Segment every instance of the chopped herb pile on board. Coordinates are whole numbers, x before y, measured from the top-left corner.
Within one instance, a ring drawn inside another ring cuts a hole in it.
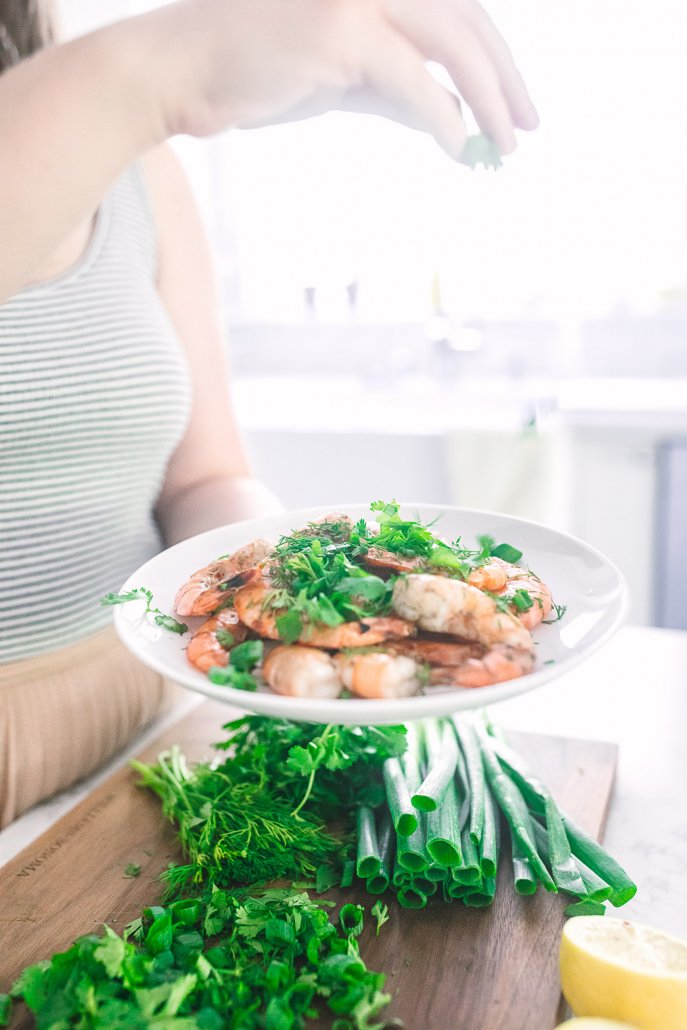
[[[374,1030],[383,1026],[376,1018],[391,998],[383,992],[384,975],[368,970],[360,956],[356,938],[363,929],[363,908],[358,905],[344,905],[335,923],[322,902],[312,902],[306,892],[291,889],[269,890],[251,896],[245,891],[224,892],[213,886],[199,896],[145,909],[141,918],[130,924],[122,938],[107,926],[103,936],[83,936],[67,951],[26,969],[12,989],[36,1015],[37,1027],[149,1030],[297,1030],[326,1009],[335,1017],[337,1030]]]

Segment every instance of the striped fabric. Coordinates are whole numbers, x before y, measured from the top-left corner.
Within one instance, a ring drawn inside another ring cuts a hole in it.
[[[61,277],[24,289],[0,307],[0,664],[18,660],[72,644],[103,627],[111,620],[111,610],[97,604],[105,592],[117,590],[132,571],[161,548],[152,510],[170,457],[185,430],[190,408],[189,374],[181,347],[155,288],[156,262],[153,219],[140,169],[136,166],[123,175],[101,206],[89,246],[80,261]]]

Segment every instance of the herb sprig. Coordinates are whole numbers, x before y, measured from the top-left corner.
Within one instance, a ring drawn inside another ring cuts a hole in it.
[[[188,631],[188,625],[178,621],[170,615],[164,613],[158,608],[153,606],[153,592],[143,587],[139,587],[122,594],[109,593],[100,599],[100,605],[105,606],[112,606],[138,600],[146,600],[145,615],[152,614],[154,623],[162,628],[180,635]]]
[[[231,750],[233,756],[219,763],[201,763],[190,770],[178,747],[161,754],[154,766],[133,762],[142,779],[162,800],[164,814],[176,823],[188,864],[173,867],[163,875],[173,893],[185,889],[189,882],[213,882],[222,887],[236,882],[252,884],[286,876],[295,880],[312,877],[322,865],[340,866],[348,855],[354,808],[361,798],[370,805],[379,804],[384,796],[380,776],[370,775],[388,756],[401,754],[405,748],[404,727],[321,726],[248,716],[228,724],[229,738],[217,746],[219,750]],[[337,833],[326,831],[325,823],[337,824]]]

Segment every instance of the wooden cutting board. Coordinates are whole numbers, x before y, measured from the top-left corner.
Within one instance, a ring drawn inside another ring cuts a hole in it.
[[[386,972],[393,999],[387,1015],[401,1019],[406,1030],[551,1030],[563,1015],[558,977],[558,944],[565,900],[539,891],[535,897],[521,898],[514,893],[509,860],[501,862],[496,901],[491,909],[471,909],[433,899],[424,911],[403,910],[389,900],[392,917],[378,937],[364,935],[360,948],[369,967]],[[162,819],[157,798],[136,786],[136,774],[128,766],[117,772],[0,871],[0,992],[6,991],[23,967],[68,947],[77,936],[98,930],[104,921],[119,931],[145,907],[160,900],[158,877],[169,861],[180,858],[172,827]],[[603,830],[614,777],[617,748],[612,744],[541,736],[510,734],[516,748],[551,789],[561,806],[589,832],[599,837]],[[223,737],[220,727],[231,718],[225,705],[207,701],[166,732],[140,756],[152,761],[159,751],[177,742],[192,760],[213,755],[210,743]],[[26,1012],[17,1012],[12,1028],[33,1026]],[[130,862],[141,866],[140,876],[127,879],[122,872]],[[370,904],[370,897],[351,888],[345,898]]]

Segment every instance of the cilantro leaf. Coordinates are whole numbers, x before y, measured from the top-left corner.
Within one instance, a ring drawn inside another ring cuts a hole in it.
[[[372,907],[371,912],[372,916],[376,918],[376,936],[379,936],[381,928],[390,919],[388,906],[380,901],[378,899]]]
[[[154,616],[154,623],[159,626],[171,632],[181,635],[188,631],[188,625],[175,620],[172,616],[158,612]]]
[[[251,670],[262,660],[264,651],[264,644],[262,640],[250,640],[237,645],[231,650],[229,661],[231,666],[240,671],[247,672]]]
[[[300,638],[304,628],[300,615],[294,611],[289,611],[276,618],[276,625],[281,641],[285,644],[292,644]]]
[[[126,944],[109,926],[105,926],[105,939],[93,950],[93,957],[102,964],[110,977],[115,977],[120,973],[126,953]]]
[[[219,686],[228,686],[236,689],[248,691],[253,691],[257,690],[258,684],[255,678],[249,673],[238,669],[231,665],[224,666],[226,667],[216,666],[211,667],[207,674],[211,682]]]
[[[122,594],[112,593],[108,593],[99,600],[102,606],[116,605],[137,600],[146,600],[149,606],[152,601],[152,592],[144,588],[136,588]]]

